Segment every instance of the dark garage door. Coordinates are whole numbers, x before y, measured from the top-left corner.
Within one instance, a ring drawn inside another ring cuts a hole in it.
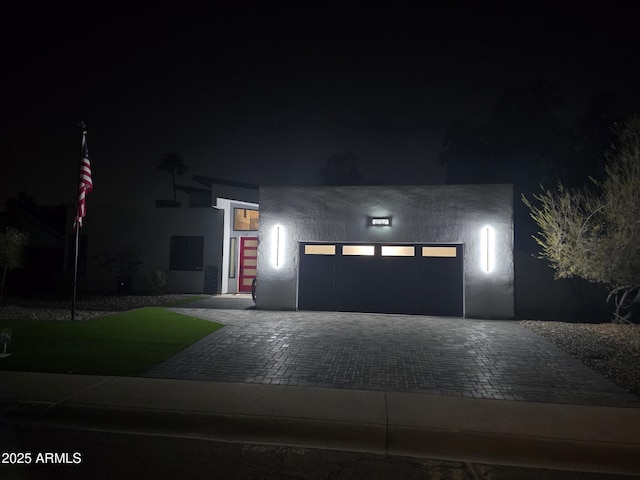
[[[298,287],[298,308],[302,310],[321,310],[421,314],[432,315],[463,316],[463,262],[461,245],[443,245],[421,244],[407,245],[381,244],[306,243],[300,245],[300,257]]]

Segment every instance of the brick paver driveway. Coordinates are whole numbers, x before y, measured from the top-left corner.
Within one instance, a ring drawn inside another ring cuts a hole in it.
[[[541,402],[640,407],[640,398],[627,392],[573,358],[540,336],[511,321],[483,320],[442,317],[328,312],[288,312],[245,310],[218,310],[207,308],[176,308],[175,311],[220,322],[227,325],[151,370],[147,375],[153,377],[336,388],[413,392],[442,395]]]

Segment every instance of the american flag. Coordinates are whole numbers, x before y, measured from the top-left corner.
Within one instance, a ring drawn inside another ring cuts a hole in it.
[[[79,191],[77,203],[76,221],[75,224],[82,228],[82,220],[86,215],[86,194],[92,191],[93,187],[90,164],[88,154],[88,150],[86,138],[86,131],[83,131],[82,142],[82,150],[80,166],[79,185]]]

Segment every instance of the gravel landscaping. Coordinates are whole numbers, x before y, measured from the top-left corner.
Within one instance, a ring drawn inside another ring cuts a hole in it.
[[[76,308],[76,320],[89,320],[122,311],[149,306],[160,306],[179,301],[185,301],[191,298],[203,298],[199,295],[168,294],[164,295],[147,295],[111,296],[104,295],[84,296],[78,298]],[[0,308],[0,319],[56,320],[63,321],[71,319],[71,300],[58,300],[42,298],[34,299],[16,299],[8,299]]]
[[[624,325],[608,323],[594,324],[587,324],[544,321],[520,321],[522,326],[544,337],[571,355],[582,360],[585,364],[634,394],[640,395],[640,325]],[[148,306],[157,306],[202,296],[173,294],[148,296],[109,296],[101,295],[80,297],[77,303],[77,320],[88,320],[121,311]],[[0,319],[65,320],[70,320],[70,302],[50,299],[11,299],[0,307]]]
[[[620,386],[635,394],[640,396],[640,325],[603,323],[599,324],[586,324],[543,321],[521,321],[520,324],[532,331],[544,337],[574,357],[579,359],[586,365],[602,374]]]

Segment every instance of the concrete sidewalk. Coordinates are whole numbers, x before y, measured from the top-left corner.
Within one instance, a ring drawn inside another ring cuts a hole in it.
[[[493,464],[640,475],[640,409],[490,400],[395,392],[312,388],[162,379],[89,376],[14,372],[0,372],[0,420],[28,422],[111,431],[133,432],[239,442],[297,446],[411,456]]]

